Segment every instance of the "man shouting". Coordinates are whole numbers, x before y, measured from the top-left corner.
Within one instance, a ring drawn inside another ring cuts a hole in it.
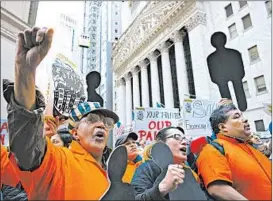
[[[100,108],[94,103],[91,111],[80,118],[77,124],[76,131],[74,135],[75,140],[71,144],[71,150],[54,146],[48,138],[43,136],[43,119],[44,101],[43,97],[39,91],[35,89],[35,76],[37,67],[47,54],[51,46],[53,35],[53,30],[46,28],[41,29],[36,27],[31,30],[26,30],[22,33],[18,34],[16,58],[15,59],[15,83],[6,86],[4,90],[4,96],[8,103],[8,122],[10,130],[10,147],[17,159],[17,165],[21,168],[20,176],[21,182],[27,191],[29,200],[74,200],[78,199],[85,200],[98,200],[108,188],[108,182],[106,173],[102,166],[102,156],[108,137],[110,131],[118,120],[118,116],[111,111]]]

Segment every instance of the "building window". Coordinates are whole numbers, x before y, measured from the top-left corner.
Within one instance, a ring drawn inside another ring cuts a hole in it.
[[[239,1],[240,8],[241,8],[247,5],[247,1]]]
[[[258,94],[264,92],[268,91],[267,90],[264,77],[263,75],[255,78],[254,79],[256,87],[256,90]]]
[[[231,40],[233,38],[235,38],[238,34],[237,33],[236,24],[234,23],[228,27],[230,35]]]
[[[250,98],[250,94],[248,84],[246,80],[244,83],[243,81],[243,86],[246,97],[246,98]]]
[[[119,30],[115,29],[115,33],[118,33],[118,31]]]
[[[256,129],[257,132],[261,131],[265,131],[265,128],[263,120],[258,120],[254,121]]]
[[[115,37],[115,40],[118,41],[118,37]]]
[[[230,3],[229,5],[225,7],[226,15],[227,18],[231,16],[232,14],[233,16],[233,11],[232,6]]]
[[[248,14],[242,18],[244,29],[245,30],[251,27],[252,27],[252,23],[251,19],[250,14]]]
[[[267,1],[265,1],[266,8],[269,16],[270,15],[272,14],[272,4],[271,0]]]
[[[118,12],[115,12],[116,15],[118,15]]]
[[[260,59],[259,56],[258,50],[256,45],[248,49],[250,60],[250,62],[254,62]]]
[[[118,22],[115,22],[115,25],[118,25]]]

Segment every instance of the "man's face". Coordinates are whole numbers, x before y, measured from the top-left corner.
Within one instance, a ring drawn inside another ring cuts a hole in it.
[[[179,130],[174,128],[168,130],[166,136],[167,137],[166,142],[166,146],[167,144],[172,152],[174,158],[174,162],[177,164],[181,164],[187,160],[187,153],[186,155],[187,147],[187,142],[185,134],[184,134]]]
[[[94,122],[90,121],[87,120],[87,116],[81,120],[81,121],[78,126],[76,134],[74,136],[76,139],[87,152],[95,154],[102,154],[103,150],[105,147],[108,139],[110,128],[107,128],[103,121],[98,121]],[[103,118],[105,117],[100,117]]]
[[[136,141],[131,138],[128,138],[126,142],[123,144],[126,148],[127,149],[128,159],[132,161],[136,158],[138,153]]]
[[[64,144],[59,135],[60,134],[56,134],[52,136],[50,140],[51,140],[52,143],[56,146],[63,147],[64,145]]]
[[[237,137],[243,139],[247,139],[250,137],[251,133],[250,126],[248,122],[248,120],[243,117],[242,112],[236,109],[237,110],[232,110],[230,111],[226,114],[228,118],[227,119],[225,123],[223,123],[219,124],[220,133],[226,134],[230,136]]]

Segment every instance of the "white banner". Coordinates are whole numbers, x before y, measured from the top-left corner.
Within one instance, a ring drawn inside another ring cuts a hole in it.
[[[146,144],[149,144],[154,141],[157,134],[160,129],[171,126],[176,126],[178,125],[178,121],[180,117],[179,109],[157,108],[136,108],[134,112],[135,112],[134,119],[135,117],[135,125],[134,130],[138,135],[140,140],[144,139],[145,142],[146,140]]]
[[[0,132],[1,136],[0,134],[1,138],[1,145],[4,145],[5,147],[9,146],[9,139],[8,128],[8,124],[6,119],[1,119],[1,128]]]
[[[210,136],[212,133],[212,131],[209,120],[211,114],[213,110],[217,108],[217,102],[208,100],[189,99],[185,99],[184,101],[183,114],[184,121],[184,125],[183,127],[187,135],[192,136],[190,137],[206,136]]]

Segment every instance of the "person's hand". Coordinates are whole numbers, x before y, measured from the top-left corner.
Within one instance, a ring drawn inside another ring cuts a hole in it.
[[[179,185],[183,183],[184,181],[185,173],[182,165],[172,164],[168,166],[168,170],[164,179],[160,182],[159,186],[159,190],[162,196],[164,196],[170,192],[174,191],[177,187]]]
[[[24,32],[20,32],[18,35],[17,42],[17,48],[15,61],[16,67],[24,70],[28,72],[35,72],[35,71],[37,67],[47,54],[51,46],[53,35],[53,29],[43,28],[33,27],[35,28],[25,30]]]
[[[46,136],[50,138],[57,133],[57,129],[60,123],[59,119],[57,116],[56,118],[50,117],[46,117],[44,123],[44,136]]]

